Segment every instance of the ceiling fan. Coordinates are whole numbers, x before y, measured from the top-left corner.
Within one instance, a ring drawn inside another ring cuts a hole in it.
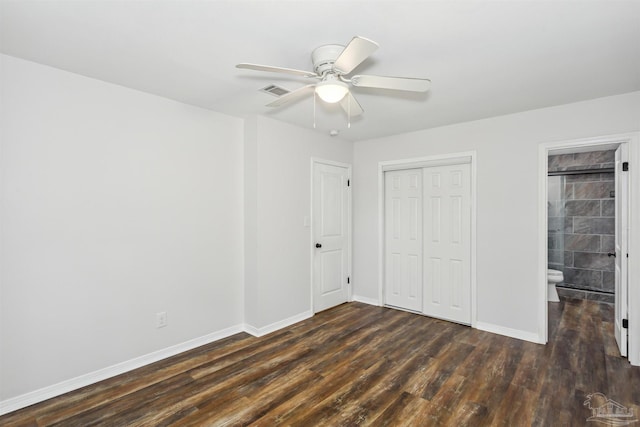
[[[362,113],[363,109],[349,90],[349,86],[377,89],[382,89],[415,92],[428,92],[431,83],[429,79],[367,75],[356,75],[347,77],[350,73],[372,54],[379,46],[376,42],[356,35],[346,46],[330,44],[318,47],[312,53],[313,72],[301,70],[248,63],[239,63],[236,68],[289,74],[302,77],[317,79],[319,82],[307,85],[284,95],[275,101],[266,105],[270,107],[277,107],[301,98],[315,92],[319,98],[328,103],[339,103],[349,116],[355,116]]]

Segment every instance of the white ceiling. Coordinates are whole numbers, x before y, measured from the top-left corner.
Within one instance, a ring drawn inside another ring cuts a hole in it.
[[[353,93],[366,111],[347,128],[347,117],[340,109],[318,104],[316,121],[318,131],[340,130],[342,139],[360,140],[640,90],[640,1],[310,1],[60,1],[0,0],[0,52],[228,114],[239,116],[262,114],[304,127],[313,127],[313,96],[277,110],[263,106],[276,98],[257,90],[271,83],[293,90],[310,82],[302,77],[235,69],[235,63],[248,62],[311,70],[310,52],[317,46],[330,43],[345,44],[356,34],[379,42],[380,48],[354,73],[431,78],[433,87],[427,95],[353,88]]]

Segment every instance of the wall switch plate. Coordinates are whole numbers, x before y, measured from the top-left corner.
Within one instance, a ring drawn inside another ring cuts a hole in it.
[[[165,312],[158,312],[156,315],[156,326],[157,328],[161,328],[167,326],[167,313]]]

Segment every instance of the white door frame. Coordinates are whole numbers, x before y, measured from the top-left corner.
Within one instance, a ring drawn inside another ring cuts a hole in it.
[[[470,163],[471,195],[470,199],[471,205],[470,246],[471,250],[470,259],[471,303],[471,326],[475,328],[477,321],[476,263],[476,151],[464,152],[388,161],[382,161],[378,163],[378,286],[378,305],[382,306],[384,302],[384,280],[385,272],[384,267],[385,241],[384,224],[385,220],[384,211],[384,172],[392,170],[409,169]]]
[[[347,267],[348,275],[351,279],[347,286],[347,300],[352,302],[353,298],[352,261],[352,190],[352,165],[350,164],[313,157],[311,157],[310,164],[310,237],[309,241],[310,265],[310,311],[315,314],[314,303],[314,259],[315,251],[313,247],[315,243],[314,217],[314,169],[316,164],[323,164],[333,166],[342,167],[347,169],[347,176],[351,184],[348,188],[347,199],[348,218],[347,223],[348,248],[347,249],[348,266]]]
[[[548,339],[547,272],[548,246],[547,237],[547,191],[548,157],[550,151],[557,151],[565,149],[569,152],[589,151],[613,149],[622,144],[627,144],[630,165],[629,170],[629,225],[628,248],[631,257],[628,263],[628,280],[630,285],[628,294],[629,316],[629,352],[628,359],[631,364],[640,366],[640,287],[637,283],[640,279],[640,262],[637,254],[640,253],[640,227],[634,227],[633,224],[640,224],[640,186],[634,183],[640,182],[640,132],[633,133],[610,135],[590,138],[543,143],[539,144],[538,165],[538,279],[539,286],[538,299],[538,316],[539,320],[538,333],[541,343],[546,343]]]

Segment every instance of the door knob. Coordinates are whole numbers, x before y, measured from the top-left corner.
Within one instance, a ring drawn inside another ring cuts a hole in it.
[[[323,246],[319,243],[316,243],[315,246],[316,248],[320,248]]]
[[[609,253],[611,252],[607,253],[608,257],[612,257],[610,256],[616,257],[616,254],[614,253]]]

